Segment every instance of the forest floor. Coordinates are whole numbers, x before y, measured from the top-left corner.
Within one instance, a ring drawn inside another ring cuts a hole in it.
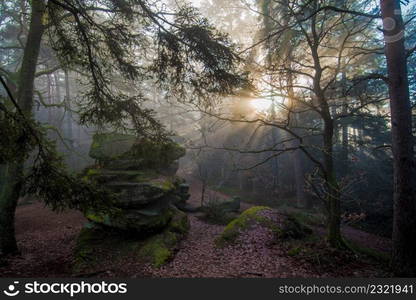
[[[214,239],[223,232],[224,226],[209,224],[203,221],[195,214],[189,214],[191,227],[187,236],[181,243],[178,251],[173,259],[167,264],[158,268],[138,262],[133,256],[116,265],[103,265],[103,270],[95,274],[71,274],[72,255],[78,233],[86,221],[82,214],[76,211],[69,211],[59,214],[53,212],[38,202],[28,202],[18,206],[16,214],[16,234],[21,255],[0,260],[0,277],[69,277],[73,276],[120,277],[274,277],[380,277],[389,276],[386,265],[372,259],[363,259],[351,254],[347,255],[331,250],[321,250],[327,248],[320,242],[306,243],[315,255],[290,255],[290,249],[298,245],[275,243],[267,233],[260,230],[247,233],[245,244],[216,249]],[[344,236],[360,246],[388,253],[391,245],[390,240],[344,225],[343,231]],[[199,181],[190,179],[191,205],[200,206],[201,188]],[[209,190],[209,194],[224,198],[229,197],[221,192]],[[319,235],[324,235],[324,228],[316,227],[315,232]],[[242,202],[241,211],[253,205]]]

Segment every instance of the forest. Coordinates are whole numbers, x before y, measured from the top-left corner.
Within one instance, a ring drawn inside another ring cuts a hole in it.
[[[345,277],[377,278],[416,277],[416,177],[415,150],[416,116],[416,2],[406,0],[3,0],[0,5],[0,277],[187,278],[280,278]]]

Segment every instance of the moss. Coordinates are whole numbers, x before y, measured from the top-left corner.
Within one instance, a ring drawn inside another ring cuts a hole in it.
[[[154,232],[166,226],[170,221],[173,215],[173,211],[169,209],[165,209],[162,213],[143,210],[138,211],[139,216],[136,218],[126,218],[122,213],[104,214],[99,213],[91,211],[85,213],[86,218],[95,223],[111,227],[123,230],[127,230],[134,231],[138,233],[147,233]]]
[[[290,256],[296,256],[300,253],[302,252],[302,248],[300,247],[295,247],[291,249],[286,253]]]
[[[92,168],[88,170],[86,176],[89,177],[100,174],[100,169],[94,169]]]
[[[189,221],[186,214],[181,211],[177,210],[173,217],[172,218],[169,225],[169,230],[173,232],[182,233],[187,233],[190,227]]]
[[[139,164],[141,168],[154,168],[165,167],[169,165],[174,161],[185,155],[185,148],[170,140],[162,141],[164,142],[157,142],[144,138],[139,138],[132,135],[129,135],[117,133],[96,133],[94,135],[89,154],[93,158],[98,160],[106,165],[108,162],[116,160],[135,160],[135,163]]]
[[[164,179],[158,179],[151,181],[151,185],[152,185],[163,190],[163,191],[167,192],[171,191],[175,189],[175,185],[174,184],[171,180],[167,178],[162,178]]]
[[[147,139],[140,139],[140,141],[133,146],[129,152],[124,155],[126,157],[130,157],[141,160],[142,167],[149,168],[160,168],[169,166],[172,162],[176,160],[185,155],[186,152],[184,148],[178,144],[172,141],[159,142],[157,143]]]
[[[117,133],[97,133],[93,135],[93,139],[92,143],[90,147],[89,155],[93,158],[102,161],[116,159],[120,157],[131,149],[136,139],[136,136]]]
[[[139,252],[139,256],[148,260],[150,259],[151,263],[156,267],[159,267],[164,264],[170,259],[172,255],[172,251],[166,245],[164,240],[164,236],[157,236],[152,238],[151,238],[145,242],[145,245],[141,248]]]
[[[246,210],[238,217],[229,223],[225,228],[222,234],[217,238],[215,242],[218,247],[222,247],[228,244],[235,243],[241,231],[245,230],[252,226],[252,225],[256,223],[266,227],[270,229],[277,235],[281,234],[281,229],[269,219],[265,217],[258,215],[259,212],[267,210],[271,210],[271,208],[263,206],[256,206]]]
[[[271,208],[264,206],[254,206],[244,211],[241,215],[242,216],[257,216],[257,213],[261,211],[267,210],[271,210]]]
[[[152,170],[112,170],[100,168],[88,168],[84,171],[83,178],[86,180],[93,181],[91,180],[100,181],[106,181],[110,180],[115,181],[125,181],[140,182],[144,182],[153,180],[157,179],[160,175],[156,171]]]
[[[96,223],[102,224],[110,226],[111,224],[109,215],[104,215],[91,212],[89,212],[85,214],[85,217],[90,220]]]
[[[375,249],[362,246],[350,240],[345,240],[345,242],[350,249],[355,252],[366,256],[377,261],[387,264],[390,262],[390,255],[387,253],[379,251]]]
[[[145,241],[142,247],[139,252],[139,257],[140,257],[150,262],[153,266],[157,267],[161,266],[170,260],[174,254],[177,244],[189,230],[189,224],[187,216],[182,212],[176,209],[171,221],[167,227],[163,232],[156,236],[150,238]]]
[[[176,209],[171,208],[170,212],[171,220],[164,230],[150,237],[146,237],[128,231],[116,230],[106,227],[98,226],[88,222],[88,226],[82,229],[77,240],[74,255],[74,261],[73,270],[75,274],[84,271],[90,272],[100,268],[102,264],[111,265],[116,264],[123,261],[126,257],[137,257],[137,259],[149,262],[157,268],[169,261],[173,256],[179,242],[185,235],[188,231],[189,227],[188,219],[186,214]]]
[[[132,181],[139,182],[143,182],[152,180],[156,178],[159,176],[155,170],[143,170],[136,172],[136,175],[133,179],[132,177]]]

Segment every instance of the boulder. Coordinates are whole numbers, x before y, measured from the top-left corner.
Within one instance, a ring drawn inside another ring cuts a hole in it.
[[[89,156],[99,161],[110,161],[121,157],[130,151],[136,140],[136,137],[130,135],[115,133],[97,133],[93,135],[93,138],[89,153]]]
[[[311,234],[312,230],[307,226],[301,223],[296,219],[290,216],[281,213],[269,207],[261,206],[255,206],[246,210],[239,216],[230,222],[225,228],[221,235],[217,238],[215,242],[218,247],[222,247],[228,245],[243,242],[240,237],[245,232],[249,232],[257,227],[261,227],[266,229],[273,234],[275,239],[299,239]]]
[[[176,171],[178,166],[177,160],[185,155],[185,149],[178,144],[172,141],[154,142],[146,138],[140,138],[130,135],[115,133],[98,133],[94,135],[89,154],[93,158],[97,160],[103,167],[114,170],[126,170],[149,169],[157,170],[160,172],[166,171],[173,175]]]
[[[224,212],[238,212],[240,209],[240,199],[238,196],[234,196],[234,197],[225,200],[220,203],[220,206]]]
[[[177,248],[178,243],[189,230],[189,221],[186,214],[174,208],[172,218],[168,225],[161,233],[146,239],[138,252],[139,257],[150,263],[156,267],[160,267],[172,258]]]
[[[92,222],[86,224],[79,235],[76,242],[74,254],[74,258],[73,273],[78,274],[92,273],[102,270],[103,266],[125,264],[125,260],[129,260],[133,259],[151,264],[157,268],[169,261],[173,256],[177,249],[178,242],[183,239],[189,229],[189,223],[187,215],[174,207],[170,207],[169,212],[170,220],[163,230],[146,237],[134,234],[130,231],[120,230],[109,227],[105,230],[102,226]]]
[[[93,223],[120,230],[133,231],[144,235],[159,231],[168,225],[172,217],[171,208],[172,204],[178,207],[184,206],[189,197],[188,188],[183,180],[175,175],[178,165],[177,160],[185,154],[184,149],[172,141],[161,143],[155,143],[147,139],[116,133],[103,133],[94,135],[90,151],[90,155],[101,163],[88,169],[84,173],[84,179],[105,186],[114,196],[114,212],[108,213],[96,212],[91,210],[86,212],[86,217]]]

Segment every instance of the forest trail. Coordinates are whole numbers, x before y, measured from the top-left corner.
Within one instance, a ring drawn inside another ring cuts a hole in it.
[[[378,272],[370,265],[357,265],[353,263],[331,271],[318,270],[309,262],[289,256],[286,250],[281,245],[272,243],[272,239],[267,232],[262,232],[257,229],[246,236],[247,242],[241,245],[219,249],[214,246],[214,240],[222,231],[224,226],[208,224],[198,219],[194,214],[190,214],[191,229],[186,239],[182,241],[174,259],[163,267],[157,269],[147,265],[140,265],[129,260],[125,260],[125,265],[118,265],[96,276],[109,277],[127,276],[132,277],[272,277],[298,277],[373,276]],[[56,214],[38,202],[19,205],[16,216],[16,234],[21,251],[21,255],[0,263],[0,277],[66,277],[71,276],[72,253],[76,237],[86,220],[80,212],[70,211],[60,214]],[[365,245],[376,245],[376,249],[388,251],[389,241],[385,239],[351,228],[344,229],[344,233],[348,234],[354,240]],[[188,202],[194,206],[200,205],[201,185],[197,180],[189,179],[191,197]],[[229,197],[224,194],[210,189],[208,193],[220,197]],[[242,203],[241,211],[250,208],[250,204]]]

